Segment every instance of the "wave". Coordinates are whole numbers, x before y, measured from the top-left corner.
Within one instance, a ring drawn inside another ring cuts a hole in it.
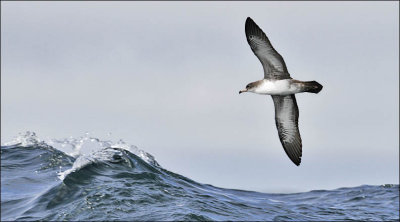
[[[105,141],[92,137],[87,134],[81,137],[56,140],[42,141],[32,132],[27,132],[1,147],[2,169],[1,220],[176,220],[312,220],[399,220],[399,185],[372,186],[366,185],[350,188],[343,188],[332,190],[319,190],[301,193],[287,194],[272,194],[220,188],[196,182],[190,179],[162,168],[153,156],[135,146],[129,145],[121,140],[117,142]]]

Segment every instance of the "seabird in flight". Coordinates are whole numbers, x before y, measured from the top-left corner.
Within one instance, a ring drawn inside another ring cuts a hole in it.
[[[245,26],[245,31],[248,43],[256,56],[262,64],[264,71],[264,79],[247,84],[246,89],[240,91],[239,94],[243,92],[250,92],[265,95],[271,95],[275,106],[275,119],[278,132],[279,138],[284,149],[289,158],[299,167],[302,155],[302,142],[299,131],[298,124],[299,112],[295,96],[296,93],[308,92],[311,93],[318,93],[322,90],[323,86],[315,81],[300,81],[291,78],[284,61],[281,55],[274,49],[266,35],[252,19],[248,17]]]

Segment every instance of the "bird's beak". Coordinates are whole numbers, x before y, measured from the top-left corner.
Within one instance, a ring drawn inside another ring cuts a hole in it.
[[[239,91],[239,95],[240,94],[244,92],[247,92],[247,89]]]

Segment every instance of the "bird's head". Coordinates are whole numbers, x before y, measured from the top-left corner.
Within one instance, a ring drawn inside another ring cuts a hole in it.
[[[255,89],[257,85],[256,82],[252,82],[252,83],[247,84],[246,89],[242,90],[239,91],[239,95],[240,94],[244,92],[254,92]]]

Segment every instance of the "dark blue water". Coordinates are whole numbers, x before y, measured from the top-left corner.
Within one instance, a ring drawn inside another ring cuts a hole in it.
[[[29,132],[1,148],[1,220],[170,220],[252,220],[319,220],[371,220],[375,221],[390,220],[399,220],[399,185],[363,186],[330,190],[317,190],[303,193],[281,194],[273,194],[218,188],[210,185],[202,184],[164,169],[158,165],[151,155],[121,141],[114,143],[86,136],[78,139],[54,140],[46,143],[40,142],[34,134]]]

